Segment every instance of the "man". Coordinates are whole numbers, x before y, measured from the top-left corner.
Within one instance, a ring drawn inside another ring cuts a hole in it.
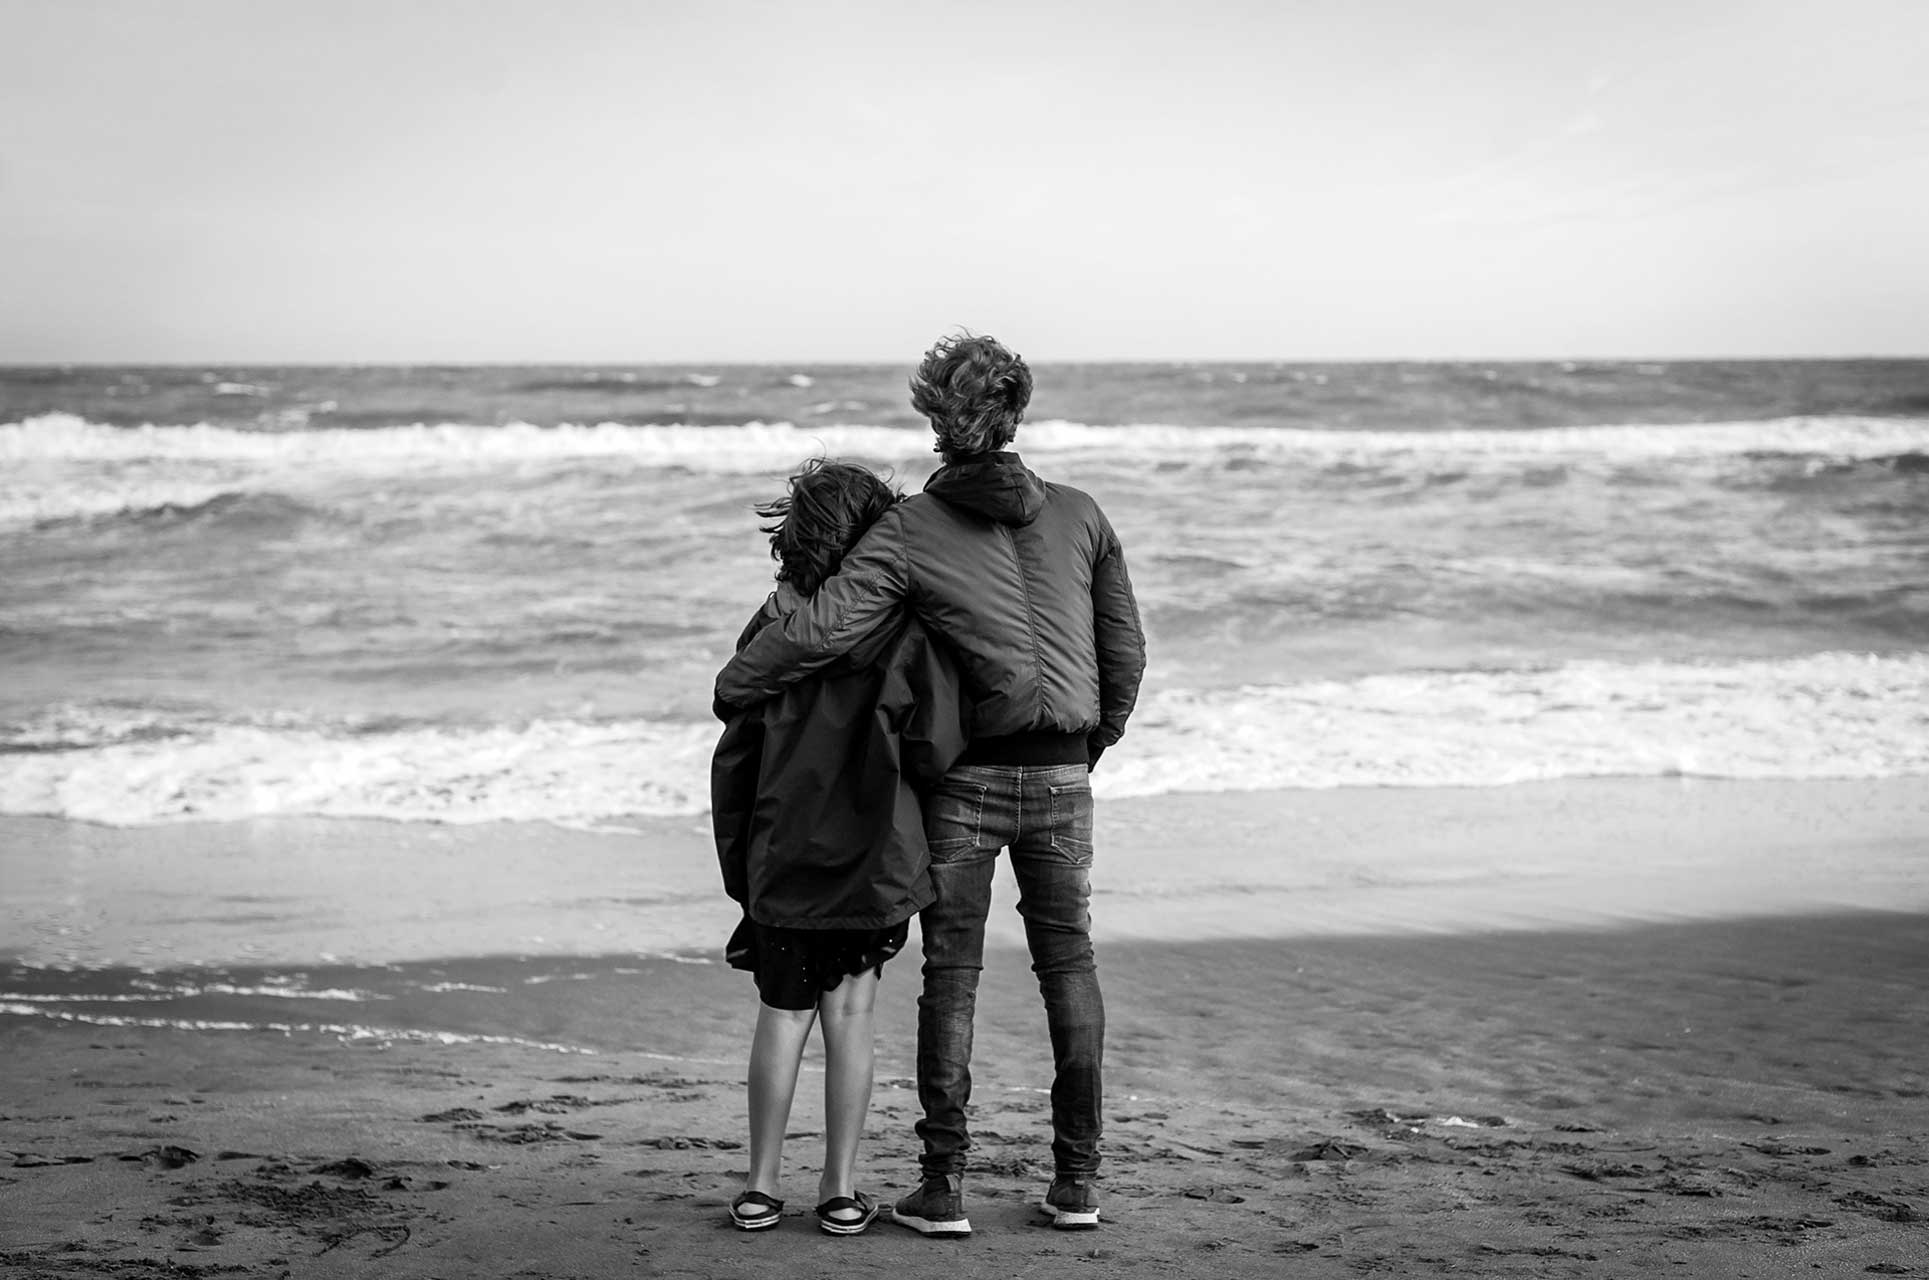
[[[717,677],[718,703],[748,707],[829,662],[908,607],[952,647],[965,676],[972,744],[926,802],[935,898],[919,915],[925,958],[917,1027],[922,1185],[895,1205],[893,1220],[929,1236],[969,1235],[963,1196],[973,1018],[996,855],[1009,847],[1031,958],[1046,1008],[1056,1070],[1051,1094],[1055,1175],[1041,1205],[1057,1228],[1096,1227],[1105,1014],[1089,935],[1092,800],[1088,773],[1124,731],[1146,664],[1142,628],[1119,540],[1097,504],[1080,490],[1041,481],[1008,448],[1030,399],[1033,378],[1023,360],[990,337],[966,334],[938,342],[911,379],[912,404],[930,420],[944,464],[917,494],[882,517],[807,605],[742,649]]]

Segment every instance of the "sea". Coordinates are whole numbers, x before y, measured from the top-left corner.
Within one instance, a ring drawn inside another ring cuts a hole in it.
[[[447,823],[530,821],[613,830],[642,815],[700,815],[706,810],[712,678],[772,583],[773,563],[755,511],[807,457],[861,460],[914,492],[937,465],[928,428],[908,406],[907,365],[657,364],[628,366],[0,367],[0,812],[132,827],[298,815]],[[1094,494],[1121,536],[1149,638],[1149,670],[1128,734],[1094,776],[1101,797],[1292,788],[1501,787],[1538,779],[1621,776],[1800,780],[1929,776],[1929,360],[1830,361],[1044,364],[1015,446],[1039,474]]]

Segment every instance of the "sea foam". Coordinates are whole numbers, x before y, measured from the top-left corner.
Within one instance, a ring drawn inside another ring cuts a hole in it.
[[[411,424],[363,429],[247,430],[212,425],[112,427],[67,414],[46,414],[0,427],[0,525],[102,517],[200,505],[224,494],[273,490],[298,493],[313,485],[389,478],[518,474],[585,463],[637,470],[659,469],[711,475],[781,474],[808,456],[852,457],[911,471],[933,462],[927,431],[856,424],[745,423],[731,426],[594,424],[541,427],[530,425]],[[1063,421],[1027,423],[1017,445],[1032,457],[1077,456],[1112,465],[1246,466],[1257,463],[1318,467],[1368,466],[1427,475],[1441,468],[1511,474],[1521,469],[1563,464],[1609,468],[1686,462],[1731,467],[1762,457],[1801,460],[1809,466],[1929,457],[1929,420],[1912,418],[1818,417],[1715,424],[1602,426],[1512,430],[1336,430],[1158,425],[1099,426]]]
[[[723,471],[788,467],[810,452],[889,458],[929,455],[931,438],[923,430],[855,424],[809,425],[753,421],[735,425],[631,425],[617,423],[538,425],[402,424],[379,428],[258,431],[208,425],[112,427],[67,414],[48,414],[0,425],[0,460],[130,461],[155,459],[272,462],[368,467],[401,462],[488,462],[626,458],[645,464]],[[1057,420],[1028,423],[1020,427],[1020,448],[1049,451],[1094,450],[1161,457],[1225,450],[1340,458],[1412,453],[1536,457],[1600,456],[1633,459],[1773,453],[1852,459],[1896,456],[1929,447],[1929,418],[1830,416],[1719,423],[1617,425],[1509,430],[1355,430],[1143,424],[1104,426]]]
[[[1729,663],[1572,663],[1541,670],[1388,673],[1358,679],[1206,690],[1149,687],[1123,744],[1108,754],[1093,783],[1100,796],[1363,786],[1498,786],[1530,780],[1607,776],[1685,776],[1746,779],[1871,778],[1929,775],[1929,656],[1826,653],[1791,659]],[[530,820],[577,826],[607,825],[632,815],[699,815],[708,804],[707,768],[717,725],[663,720],[539,721],[520,726],[365,728],[302,725],[288,717],[240,726],[185,718],[171,734],[149,714],[135,730],[102,712],[89,717],[66,710],[57,726],[16,725],[0,748],[0,813],[54,816],[123,826],[303,815],[460,823]]]
[[[228,1019],[156,1018],[86,1012],[0,998],[0,1015],[35,1018],[90,1026],[139,1028],[199,1032],[273,1032],[285,1035],[315,1035],[331,1037],[345,1043],[421,1043],[451,1046],[478,1044],[512,1046],[565,1054],[594,1055],[594,1049],[505,1035],[467,1033],[407,1027],[385,1027],[329,1022],[263,1022]]]

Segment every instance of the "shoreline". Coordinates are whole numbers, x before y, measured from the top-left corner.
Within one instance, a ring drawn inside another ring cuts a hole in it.
[[[1929,788],[1909,779],[1876,783],[1586,782],[1474,790],[1195,795],[1100,803],[1094,913],[1108,1019],[1105,1225],[1095,1234],[1042,1230],[1033,1206],[1049,1172],[1049,1038],[1002,873],[977,1015],[969,1241],[932,1242],[886,1223],[844,1242],[815,1232],[807,1193],[821,1156],[821,1046],[813,1039],[791,1122],[785,1222],[769,1238],[730,1231],[723,1214],[744,1173],[744,1066],[756,1004],[750,981],[716,956],[736,910],[719,892],[706,822],[657,819],[636,834],[299,820],[125,831],[43,820],[1,819],[0,1095],[11,1166],[0,1168],[0,1267],[34,1275],[569,1276],[898,1277],[940,1267],[962,1280],[1130,1264],[1149,1277],[1471,1273],[1539,1279],[1631,1275],[1916,1274],[1929,1200],[1929,1081],[1921,1057],[1929,951]],[[887,965],[878,1001],[876,1090],[861,1168],[865,1190],[893,1199],[914,1179],[916,960]]]
[[[1606,779],[1523,783],[1497,788],[1407,788],[1194,793],[1100,801],[1097,813],[1093,911],[1098,941],[1504,932],[1855,909],[1929,910],[1929,784],[1910,779],[1784,782]],[[306,818],[119,829],[44,818],[0,817],[0,960],[51,967],[361,964],[491,955],[716,955],[738,915],[721,891],[706,816],[637,819],[623,832],[588,832],[535,823],[459,825]],[[1022,946],[1009,874],[997,877],[989,940]]]

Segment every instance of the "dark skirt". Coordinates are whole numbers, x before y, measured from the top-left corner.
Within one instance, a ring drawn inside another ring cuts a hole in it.
[[[845,977],[877,969],[902,949],[908,939],[908,920],[882,929],[800,929],[763,925],[744,917],[726,945],[726,958],[730,966],[752,972],[762,1003],[784,1011],[816,1009],[822,993],[836,988]]]

